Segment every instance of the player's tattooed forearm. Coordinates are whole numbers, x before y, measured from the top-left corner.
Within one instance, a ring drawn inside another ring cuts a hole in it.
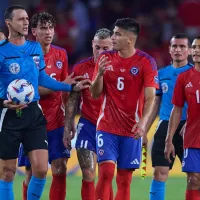
[[[77,150],[77,154],[79,162],[81,169],[85,169],[86,168],[92,170],[90,171],[94,171],[96,167],[96,163],[95,159],[96,161],[94,154],[94,152],[88,150],[83,148],[81,148]]]
[[[67,117],[65,117],[67,121],[72,120],[73,120],[76,113],[78,102],[79,96],[80,98],[80,93],[75,92],[71,92],[68,98],[65,111],[65,116]]]

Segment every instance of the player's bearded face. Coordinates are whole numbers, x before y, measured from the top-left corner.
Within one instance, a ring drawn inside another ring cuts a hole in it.
[[[95,61],[95,63],[99,55],[103,52],[108,50],[112,50],[113,49],[112,46],[112,42],[110,37],[105,39],[100,39],[97,37],[96,36],[92,42],[93,53]]]
[[[192,58],[194,63],[200,63],[200,39],[195,39],[192,44],[192,52],[191,50]]]
[[[36,28],[32,29],[32,32],[34,36],[35,36],[37,41],[38,41],[42,44],[47,45],[51,44],[54,36],[54,25],[53,27],[52,23],[48,22],[42,24],[39,22]]]
[[[187,59],[190,54],[190,49],[188,43],[188,39],[184,38],[182,39],[178,39],[172,38],[170,48],[169,46],[169,51],[173,60],[173,61],[177,62],[181,62],[187,60]]]
[[[8,24],[7,22],[9,28],[12,33],[12,34],[21,35],[19,36],[24,36],[28,35],[28,31],[29,19],[26,11],[25,10],[17,9],[19,10],[14,10],[12,14],[13,15],[12,20],[8,20]]]

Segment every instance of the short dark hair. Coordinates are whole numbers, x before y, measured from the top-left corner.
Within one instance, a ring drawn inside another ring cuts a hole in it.
[[[111,31],[110,30],[106,28],[101,28],[103,29],[98,29],[96,32],[94,37],[96,37],[101,40],[109,38],[111,35]]]
[[[56,21],[54,17],[50,14],[46,12],[40,12],[42,13],[38,13],[34,15],[33,15],[30,21],[30,27],[32,28],[36,28],[39,22],[42,24],[51,23],[55,28],[56,24]]]
[[[14,5],[9,7],[5,10],[4,17],[5,20],[8,19],[12,20],[13,15],[12,15],[14,10],[25,10],[25,8],[23,6],[19,5]]]
[[[170,43],[171,45],[171,40],[174,39],[187,39],[188,41],[188,45],[189,47],[191,45],[191,41],[189,37],[189,36],[184,33],[179,33],[175,35],[171,38]]]
[[[117,20],[114,25],[127,31],[129,31],[133,33],[138,36],[140,32],[140,26],[139,24],[135,19],[131,18],[123,18],[121,19],[117,19]]]

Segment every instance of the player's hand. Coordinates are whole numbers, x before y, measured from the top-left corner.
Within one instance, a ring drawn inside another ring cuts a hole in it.
[[[146,134],[144,134],[143,136],[142,143],[142,147],[143,145],[146,149],[148,144],[148,139]]]
[[[73,139],[75,135],[75,128],[72,124],[71,128],[67,127],[64,128],[63,143],[66,148],[70,150],[72,149],[71,142],[72,138]]]
[[[86,80],[83,80],[79,82],[74,86],[73,91],[76,92],[80,92],[81,90],[89,88],[91,85],[91,81],[88,79],[84,79]]]
[[[68,76],[67,76],[65,80],[62,82],[69,84],[76,84],[81,80],[85,78],[82,76],[78,76],[72,77],[74,76],[74,72],[73,72]]]
[[[25,105],[17,105],[12,102],[12,100],[4,100],[3,104],[5,108],[7,108],[13,110],[20,110],[27,107],[26,103]]]
[[[165,159],[167,159],[170,164],[172,162],[170,158],[172,154],[173,159],[174,157],[175,159],[175,150],[174,146],[172,142],[166,142],[165,145],[164,156],[165,154]]]
[[[142,137],[143,137],[143,136],[145,133],[145,127],[143,123],[141,122],[143,121],[140,121],[134,125],[131,131],[134,135],[133,137],[134,139],[138,139]]]
[[[106,66],[110,64],[112,62],[108,60],[108,56],[107,58],[104,54],[100,59],[98,63],[98,74],[99,76],[103,76],[106,69]]]

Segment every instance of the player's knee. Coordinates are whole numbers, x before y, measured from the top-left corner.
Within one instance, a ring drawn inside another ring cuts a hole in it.
[[[153,175],[153,179],[159,181],[165,182],[167,180],[169,172],[169,168],[167,167],[155,167]]]
[[[36,177],[41,178],[45,178],[48,170],[48,165],[36,165],[33,167],[32,165],[32,174]]]
[[[95,169],[88,168],[84,168],[83,170],[82,168],[83,180],[91,181],[94,181],[95,177]]]
[[[114,176],[114,166],[116,166],[112,163],[103,163],[101,164],[100,165],[100,169],[99,178],[104,180],[105,181],[111,182]]]
[[[65,174],[67,171],[67,167],[66,163],[67,165],[67,160],[65,159],[56,159],[58,160],[53,160],[51,163],[52,173],[55,174]]]
[[[13,181],[15,174],[16,170],[16,166],[3,166],[2,171],[3,176],[2,179],[7,182],[9,182]]]
[[[194,174],[190,174],[188,177],[188,186],[190,189],[194,189],[199,188],[200,184],[200,177],[198,175]]]

